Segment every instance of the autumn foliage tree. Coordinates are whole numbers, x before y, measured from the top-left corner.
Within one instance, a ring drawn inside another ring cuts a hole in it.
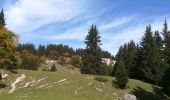
[[[59,53],[55,50],[50,50],[49,53],[49,57],[53,59],[58,59],[59,57]]]
[[[23,50],[21,54],[22,64],[21,62],[20,68],[23,69],[33,70],[37,70],[40,65],[40,61],[38,57],[32,54],[26,50]]]
[[[16,51],[15,50],[18,45],[18,36],[14,33],[8,30],[7,28],[3,27],[1,28],[0,29],[0,66],[1,68],[10,69],[8,70],[16,69],[18,65],[18,55]]]

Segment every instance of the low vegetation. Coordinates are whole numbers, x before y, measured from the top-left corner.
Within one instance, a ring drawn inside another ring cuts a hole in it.
[[[95,77],[94,80],[96,80],[100,82],[105,82],[110,81],[105,77],[100,77],[102,76],[98,77]]]

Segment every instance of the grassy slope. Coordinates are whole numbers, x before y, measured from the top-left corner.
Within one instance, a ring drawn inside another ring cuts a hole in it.
[[[6,83],[10,86],[8,87],[4,89],[0,89],[0,100],[113,100],[117,98],[117,97],[121,97],[126,93],[133,92],[138,98],[138,100],[164,100],[163,95],[159,88],[158,88],[147,83],[142,82],[137,80],[133,80],[131,79],[128,84],[128,89],[124,90],[117,89],[115,84],[112,84],[112,80],[115,78],[109,77],[105,77],[109,79],[109,81],[105,83],[103,87],[102,83],[94,80],[92,75],[84,75],[73,73],[52,72],[32,71],[22,70],[18,70],[18,74],[14,74],[10,75],[6,81]],[[11,87],[10,87],[11,80],[14,81],[16,77],[18,77],[19,74],[23,74],[23,72],[26,76],[26,78],[21,82],[17,84],[17,90],[13,93],[8,95],[8,91],[9,91]],[[48,78],[40,82],[33,86],[33,87],[29,86],[25,88],[19,88],[24,86],[26,82],[33,81],[31,80],[36,80],[36,81],[47,76]],[[55,86],[49,87],[50,85],[41,88],[37,88],[37,87],[42,85],[51,83],[56,82],[63,79],[67,79],[66,80],[62,85],[56,84],[53,85]],[[96,91],[95,87],[102,89],[102,92],[100,92]],[[86,86],[90,83],[94,83],[92,85],[88,86]],[[117,96],[114,96],[113,93],[117,93]],[[76,96],[75,91],[78,91]],[[78,88],[82,88],[79,91]]]

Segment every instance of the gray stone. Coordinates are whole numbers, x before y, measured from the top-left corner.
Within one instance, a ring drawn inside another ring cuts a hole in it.
[[[136,96],[131,94],[125,94],[124,96],[124,100],[137,100]]]

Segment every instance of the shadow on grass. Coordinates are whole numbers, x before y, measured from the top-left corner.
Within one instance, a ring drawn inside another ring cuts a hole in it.
[[[0,84],[0,89],[3,88],[7,87],[5,84],[1,83]]]
[[[154,93],[150,92],[147,91],[138,86],[138,87],[131,92],[133,94],[137,97],[137,100],[169,100],[168,97],[165,96],[161,90],[162,89],[156,88],[158,87],[153,87],[153,89]]]

